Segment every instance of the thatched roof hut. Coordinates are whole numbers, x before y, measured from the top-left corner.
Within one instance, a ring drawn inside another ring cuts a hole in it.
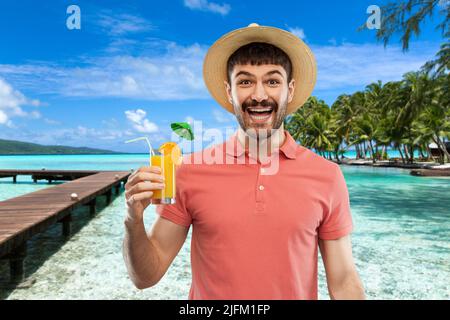
[[[443,156],[443,152],[439,149],[436,143],[432,143],[427,147],[429,147],[431,154],[431,156],[435,157],[439,157]],[[448,152],[450,153],[450,142],[444,142],[445,145]]]

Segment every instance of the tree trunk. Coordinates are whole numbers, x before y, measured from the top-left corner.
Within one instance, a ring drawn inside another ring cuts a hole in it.
[[[440,135],[436,135],[436,142],[435,142],[444,154],[444,161],[443,161],[445,164],[445,158],[447,158],[447,161],[450,162],[450,153],[447,151],[446,146],[442,141],[439,136]]]
[[[423,148],[421,147],[418,148],[418,149],[420,156],[421,159],[425,159],[425,156],[423,152]]]
[[[428,142],[425,146],[427,154],[427,161],[431,161],[432,159],[431,155],[431,151],[428,146]]]
[[[372,141],[370,140],[369,139],[369,144],[372,160],[372,162],[375,163],[376,161],[375,157],[376,157],[374,153]]]
[[[410,163],[414,163],[414,146],[415,145],[411,144],[409,146],[410,150],[409,148],[410,156]]]
[[[402,163],[405,163],[404,157],[402,152],[401,149],[401,145],[400,145],[397,147],[399,152],[402,159]]]
[[[366,147],[366,143],[367,142],[363,141],[363,159],[366,159],[366,151],[367,153]]]
[[[335,150],[335,156],[337,163],[339,163],[340,165],[341,161],[339,157],[339,145]]]
[[[403,148],[406,160],[406,162],[409,162],[410,155],[409,154],[406,144],[403,144]]]

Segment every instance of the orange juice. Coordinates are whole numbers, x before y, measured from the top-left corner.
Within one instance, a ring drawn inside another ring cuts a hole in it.
[[[155,190],[153,194],[152,201],[153,204],[171,204],[175,203],[176,188],[175,173],[175,164],[172,158],[172,153],[165,153],[157,152],[151,156],[150,165],[153,166],[157,166],[161,168],[161,173],[165,180],[165,189]]]

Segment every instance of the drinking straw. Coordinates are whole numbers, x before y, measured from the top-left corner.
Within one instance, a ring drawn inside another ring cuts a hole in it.
[[[149,149],[150,153],[150,157],[155,155],[155,153],[148,138],[146,137],[138,137],[140,138],[133,139],[126,141],[125,142],[125,143],[129,143],[141,140],[145,140],[147,142]]]

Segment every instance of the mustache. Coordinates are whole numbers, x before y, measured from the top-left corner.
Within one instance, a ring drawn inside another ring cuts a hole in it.
[[[259,102],[256,100],[249,99],[249,100],[244,101],[242,104],[242,109],[244,113],[246,111],[248,107],[254,107],[258,106],[265,107],[269,107],[269,106],[273,108],[275,112],[278,110],[278,105],[275,101],[271,100],[263,100]]]

